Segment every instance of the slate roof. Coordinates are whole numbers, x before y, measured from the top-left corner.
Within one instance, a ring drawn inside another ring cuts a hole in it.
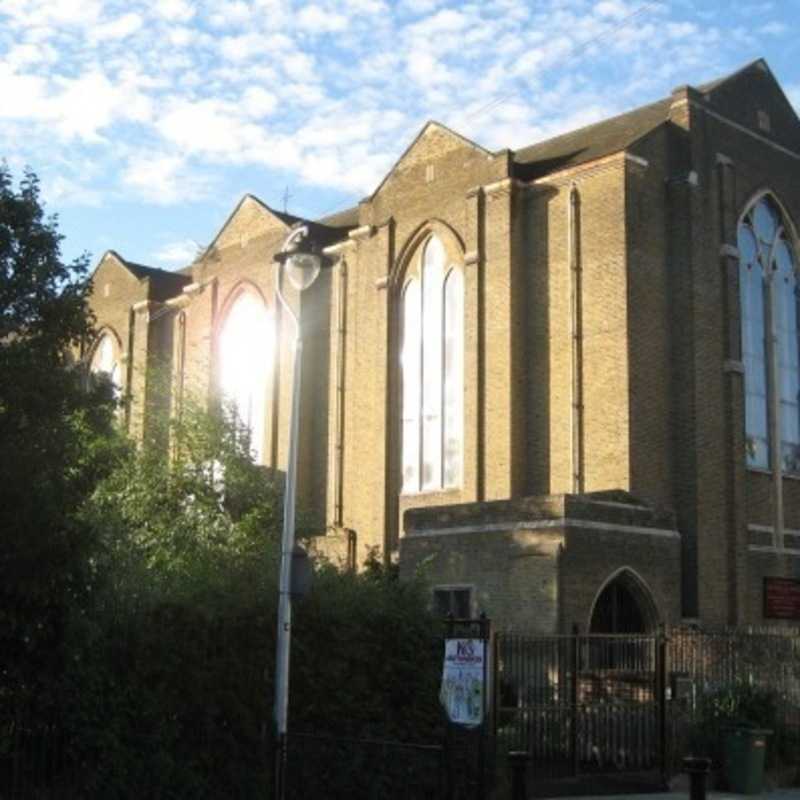
[[[330,227],[339,228],[353,228],[358,226],[359,222],[359,210],[358,205],[350,208],[331,214],[319,219],[317,222]]]
[[[667,120],[671,98],[666,98],[620,115],[518,150],[513,155],[516,176],[522,179],[534,179],[554,171],[600,158],[625,149],[633,143]]]
[[[575,166],[623,151],[667,121],[673,98],[670,96],[613,117],[520,149],[512,153],[512,167],[514,176],[523,180],[532,180],[562,169]],[[708,101],[716,90],[730,85],[736,79],[757,69],[769,71],[763,59],[758,59],[724,76],[694,87]],[[318,223],[329,228],[350,228],[358,226],[358,205],[319,219]]]
[[[150,298],[162,300],[178,294],[184,286],[191,282],[191,276],[177,272],[173,272],[141,264],[127,260],[112,250],[110,253],[127,268],[130,273],[140,280],[148,279],[150,283]]]
[[[672,98],[671,96],[622,114],[518,150],[513,154],[514,172],[517,177],[524,180],[532,180],[558,170],[588,162],[624,150],[668,120]],[[763,71],[768,69],[763,59],[758,59],[731,73],[693,88],[709,100],[715,91],[757,68]]]

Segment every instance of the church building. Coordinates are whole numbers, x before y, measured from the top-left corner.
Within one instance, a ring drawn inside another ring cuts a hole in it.
[[[427,124],[372,193],[355,207],[318,220],[303,220],[245,195],[209,246],[193,263],[175,274],[130,262],[114,251],[104,254],[94,274],[92,305],[100,332],[85,354],[91,368],[109,373],[125,400],[125,423],[133,436],[144,437],[156,413],[178,413],[188,398],[231,402],[250,431],[255,461],[279,473],[286,469],[292,385],[294,327],[276,298],[274,258],[298,224],[333,263],[306,292],[296,295],[304,337],[298,481],[298,500],[316,522],[313,550],[347,567],[358,567],[372,549],[397,562],[402,576],[424,575],[435,608],[465,616],[484,612],[504,629],[543,633],[651,631],[661,623],[782,624],[800,613],[800,339],[798,327],[797,227],[800,216],[800,121],[765,62],[761,59],[711,84],[681,86],[659,102],[519,150],[490,151],[433,121]]]

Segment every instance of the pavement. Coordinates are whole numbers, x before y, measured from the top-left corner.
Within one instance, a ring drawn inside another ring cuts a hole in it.
[[[784,788],[765,791],[757,795],[750,794],[748,795],[722,791],[709,791],[706,796],[710,800],[753,800],[753,798],[761,798],[761,800],[800,800],[800,788]],[[686,800],[689,796],[688,790],[660,793],[634,794],[595,796],[586,796],[579,798],[573,798],[572,800]],[[562,796],[559,800],[571,800]]]

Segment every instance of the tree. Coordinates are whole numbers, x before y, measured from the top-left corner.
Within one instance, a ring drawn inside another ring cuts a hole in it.
[[[0,564],[0,682],[31,685],[33,676],[41,678],[56,665],[67,607],[82,590],[88,543],[81,527],[75,524],[74,514],[114,456],[118,441],[112,435],[113,399],[108,387],[98,383],[88,388],[74,357],[77,345],[91,335],[92,321],[88,306],[88,259],[85,255],[68,264],[62,261],[56,217],[45,217],[37,176],[28,170],[15,190],[9,166],[0,162],[0,529],[3,539]]]

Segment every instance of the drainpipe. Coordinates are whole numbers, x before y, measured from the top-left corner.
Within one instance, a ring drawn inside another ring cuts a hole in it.
[[[130,433],[131,421],[131,409],[133,401],[134,354],[135,332],[135,312],[132,305],[128,313],[128,335],[127,352],[126,375],[124,414],[124,425],[126,432]]]
[[[179,421],[183,419],[185,384],[186,339],[186,312],[181,310],[178,315],[178,329],[179,333],[178,348],[178,380],[176,404],[176,415]]]
[[[580,197],[577,187],[574,183],[570,188],[568,220],[569,236],[568,242],[570,271],[571,280],[570,285],[571,315],[570,319],[572,376],[571,383],[571,432],[572,492],[580,495],[584,490],[584,451],[583,430],[584,424],[582,342],[582,281],[579,245],[579,227]]]
[[[343,494],[344,441],[345,411],[344,393],[345,387],[345,365],[347,293],[347,267],[346,260],[343,255],[339,261],[339,290],[337,316],[336,384],[335,410],[336,416],[335,463],[335,498],[334,523],[337,528],[343,528]]]

